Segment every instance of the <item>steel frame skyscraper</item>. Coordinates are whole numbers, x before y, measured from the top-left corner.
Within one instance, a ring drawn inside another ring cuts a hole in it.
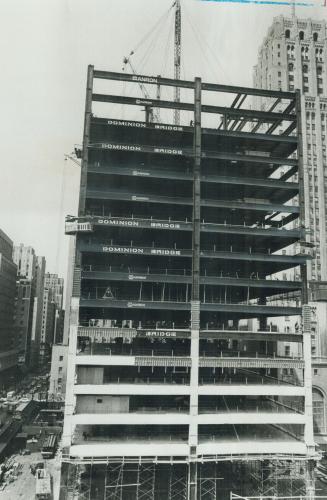
[[[229,498],[230,489],[243,493],[274,488],[290,488],[290,477],[297,489],[305,488],[309,499],[315,494],[311,467],[316,456],[313,439],[310,329],[307,306],[306,263],[310,256],[303,230],[304,208],[300,94],[203,83],[198,77],[193,81],[99,71],[90,66],[88,72],[78,217],[67,217],[66,232],[76,239],[70,313],[70,324],[61,497],[143,499]],[[136,95],[139,82],[169,88],[179,86],[186,96],[180,102],[146,99]],[[302,331],[278,332],[269,326],[266,318],[300,314],[304,311]],[[181,111],[181,125],[151,122],[150,108]],[[135,84],[130,96],[95,92],[100,80],[104,86],[115,81]],[[295,306],[266,304],[269,297],[298,290],[301,301]],[[302,345],[298,357],[278,356],[276,346],[279,339]],[[281,368],[297,369],[301,376],[295,383],[279,383],[278,372]],[[273,273],[298,266],[300,280],[272,280]],[[145,121],[116,118],[122,109],[145,109]],[[252,96],[261,96],[271,101],[271,109],[264,111],[245,106]],[[299,241],[298,254],[284,256],[283,247]],[[247,319],[258,318],[259,329],[248,329]],[[285,107],[280,113],[273,110],[282,98]],[[299,228],[288,229],[289,223],[300,218]],[[288,469],[287,476],[273,474],[279,468]],[[262,123],[267,125],[266,133],[257,132]],[[226,105],[216,105],[222,95]],[[283,164],[284,175],[275,176]],[[289,182],[296,171],[298,182]]]

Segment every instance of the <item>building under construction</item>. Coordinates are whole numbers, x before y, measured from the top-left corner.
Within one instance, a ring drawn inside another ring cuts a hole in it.
[[[66,230],[75,240],[72,287],[61,493],[61,498],[138,500],[229,499],[233,495],[304,495],[306,499],[314,499],[313,469],[316,455],[313,437],[311,377],[310,311],[306,305],[306,261],[309,257],[305,241],[300,99],[298,93],[255,89],[189,81],[95,70],[91,65],[88,72],[78,217],[67,217]],[[270,325],[273,317],[297,315],[303,313],[303,322],[296,331],[279,332]],[[298,344],[298,356],[280,355],[277,344],[284,341]],[[251,108],[254,96],[263,96],[272,103],[269,111]],[[184,97],[165,101],[160,96],[179,87]],[[291,282],[283,271],[298,266],[301,279]],[[153,87],[157,99],[144,98],[144,85]],[[288,255],[285,248],[299,241],[299,253]],[[114,93],[124,81],[131,95]],[[126,119],[136,113],[143,120]],[[293,296],[291,306],[286,299],[289,293]]]

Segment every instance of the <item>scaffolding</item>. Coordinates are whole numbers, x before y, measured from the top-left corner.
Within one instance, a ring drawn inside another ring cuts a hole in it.
[[[168,496],[169,500],[187,500],[187,474],[178,474],[177,476],[172,466],[170,466],[169,481]]]
[[[308,500],[311,498],[306,495],[294,496],[250,496],[252,497],[246,496],[240,496],[232,492],[230,494],[230,500]],[[327,500],[327,496],[315,496],[314,499],[317,500]]]
[[[282,491],[284,495],[305,495],[305,485],[303,479],[305,472],[305,465],[303,462],[293,461],[274,460],[276,461],[264,461],[261,466],[251,473],[251,477],[253,481],[252,494],[256,495],[260,494],[264,497],[277,497]]]
[[[108,464],[105,471],[105,500],[123,500],[123,464]]]
[[[80,464],[69,463],[66,479],[66,499],[71,500],[90,500],[94,499],[109,500],[158,500],[162,498],[169,500],[189,500],[188,481],[188,467],[186,463],[177,465],[167,461],[137,462],[128,460],[119,462],[109,461],[105,464]],[[251,500],[327,500],[326,496],[311,496],[306,489],[307,482],[308,466],[304,460],[265,460],[251,461],[219,461],[198,463],[198,500],[234,499]]]

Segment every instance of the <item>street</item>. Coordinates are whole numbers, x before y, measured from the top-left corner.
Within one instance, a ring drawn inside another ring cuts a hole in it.
[[[35,476],[33,476],[30,470],[30,464],[38,462],[44,462],[47,469],[50,473],[53,479],[53,500],[58,500],[59,496],[60,463],[60,456],[58,452],[54,459],[48,460],[43,460],[40,452],[25,456],[19,455],[15,455],[15,462],[23,465],[16,480],[6,485],[5,489],[0,492],[0,500],[31,500],[35,498],[35,489],[36,481]]]

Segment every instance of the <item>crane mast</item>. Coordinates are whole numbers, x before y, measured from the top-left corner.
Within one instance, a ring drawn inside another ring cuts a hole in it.
[[[181,66],[181,7],[180,0],[176,0],[175,5],[175,25],[174,48],[174,80],[180,80]],[[176,86],[174,90],[174,102],[180,102],[180,87]],[[179,125],[180,123],[180,110],[176,109],[174,111],[174,124]]]

